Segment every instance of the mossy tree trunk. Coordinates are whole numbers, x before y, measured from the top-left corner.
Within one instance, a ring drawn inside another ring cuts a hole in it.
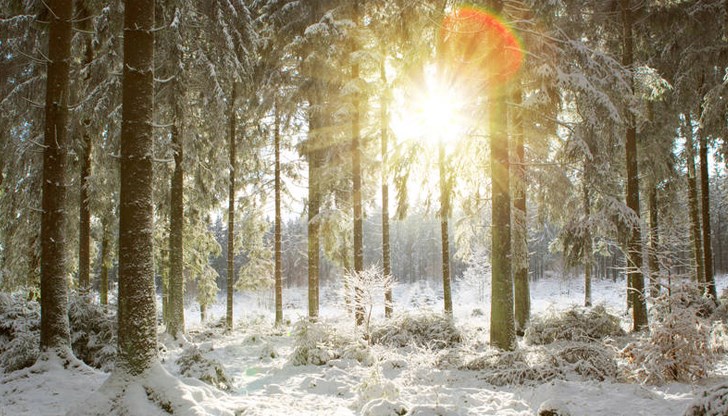
[[[283,320],[282,295],[282,226],[281,203],[281,172],[280,149],[281,145],[280,130],[280,115],[277,101],[274,108],[274,150],[275,164],[274,168],[275,172],[274,184],[275,204],[274,243],[274,274],[275,296],[275,323],[277,326],[282,324]]]
[[[453,312],[451,286],[450,267],[449,232],[450,196],[451,189],[450,182],[448,176],[448,169],[445,152],[445,145],[441,138],[438,147],[438,151],[440,190],[440,213],[439,211],[441,234],[441,257],[442,261],[441,265],[443,289],[444,313],[452,317]]]

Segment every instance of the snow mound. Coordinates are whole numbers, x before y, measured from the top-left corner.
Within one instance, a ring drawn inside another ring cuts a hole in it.
[[[323,322],[310,322],[303,318],[294,327],[295,345],[294,350],[290,357],[290,361],[294,366],[305,365],[324,365],[332,361],[340,359],[353,359],[365,365],[371,365],[374,361],[368,346],[363,340],[352,335],[337,331],[331,326]]]
[[[572,416],[566,405],[562,402],[558,400],[554,399],[550,399],[543,402],[539,407],[537,414],[539,416]]]
[[[180,373],[187,377],[195,378],[223,390],[230,390],[232,386],[230,380],[226,374],[223,365],[218,361],[205,357],[201,348],[195,345],[191,345],[185,349],[176,361],[180,368]]]

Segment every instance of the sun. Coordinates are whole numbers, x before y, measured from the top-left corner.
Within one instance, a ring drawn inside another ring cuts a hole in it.
[[[452,86],[448,85],[439,78],[433,65],[425,69],[424,84],[413,91],[401,91],[395,94],[395,110],[392,115],[391,128],[397,138],[401,140],[413,140],[429,145],[450,144],[462,137],[467,127],[468,120],[465,114],[466,101],[465,95]]]

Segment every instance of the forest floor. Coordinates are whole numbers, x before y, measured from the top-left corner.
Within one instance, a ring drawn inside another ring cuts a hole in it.
[[[487,351],[489,300],[482,302],[483,288],[461,286],[455,294],[455,323],[467,340],[467,348],[462,346],[439,349],[411,346],[393,348],[377,345],[367,347],[366,354],[332,354],[323,365],[294,365],[292,358],[299,343],[296,339],[297,321],[305,315],[305,290],[285,290],[287,326],[273,328],[269,296],[239,296],[236,300],[236,327],[231,333],[224,333],[213,325],[201,325],[196,310],[187,310],[189,336],[182,346],[160,335],[162,347],[160,354],[165,370],[179,376],[193,389],[207,389],[213,393],[198,396],[201,405],[209,414],[280,415],[391,415],[400,414],[415,415],[534,415],[544,402],[555,400],[573,416],[624,415],[682,415],[689,403],[705,389],[728,381],[728,357],[721,355],[709,376],[693,384],[671,383],[656,386],[627,381],[628,376],[596,381],[570,374],[511,385],[495,386],[487,370],[467,369],[458,364],[464,355],[477,353],[478,347]],[[100,386],[109,375],[99,371],[79,371],[69,376],[68,370],[51,366],[46,371],[5,374],[0,380],[0,416],[31,415],[62,415]],[[579,278],[561,279],[552,277],[531,283],[533,315],[556,313],[579,303],[583,297],[583,284]],[[207,358],[221,363],[228,381],[224,392],[182,376],[178,358],[194,345]],[[620,317],[624,330],[629,328],[630,317],[625,313],[625,281],[596,280],[593,287],[593,304],[603,304],[608,311]],[[395,307],[415,309],[430,308],[436,312],[441,307],[437,291],[425,284],[398,285],[395,294]],[[334,291],[322,290],[322,319],[331,329],[349,327],[350,318],[337,306]],[[213,322],[225,313],[222,302],[209,311]],[[543,352],[519,340],[519,349],[532,355]],[[375,305],[371,323],[383,322],[380,305]],[[719,294],[728,284],[728,275],[717,278]]]

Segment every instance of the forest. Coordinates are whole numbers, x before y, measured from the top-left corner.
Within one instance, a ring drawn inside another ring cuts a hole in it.
[[[728,0],[123,0],[0,0],[0,415],[539,415],[728,415],[728,21]]]

